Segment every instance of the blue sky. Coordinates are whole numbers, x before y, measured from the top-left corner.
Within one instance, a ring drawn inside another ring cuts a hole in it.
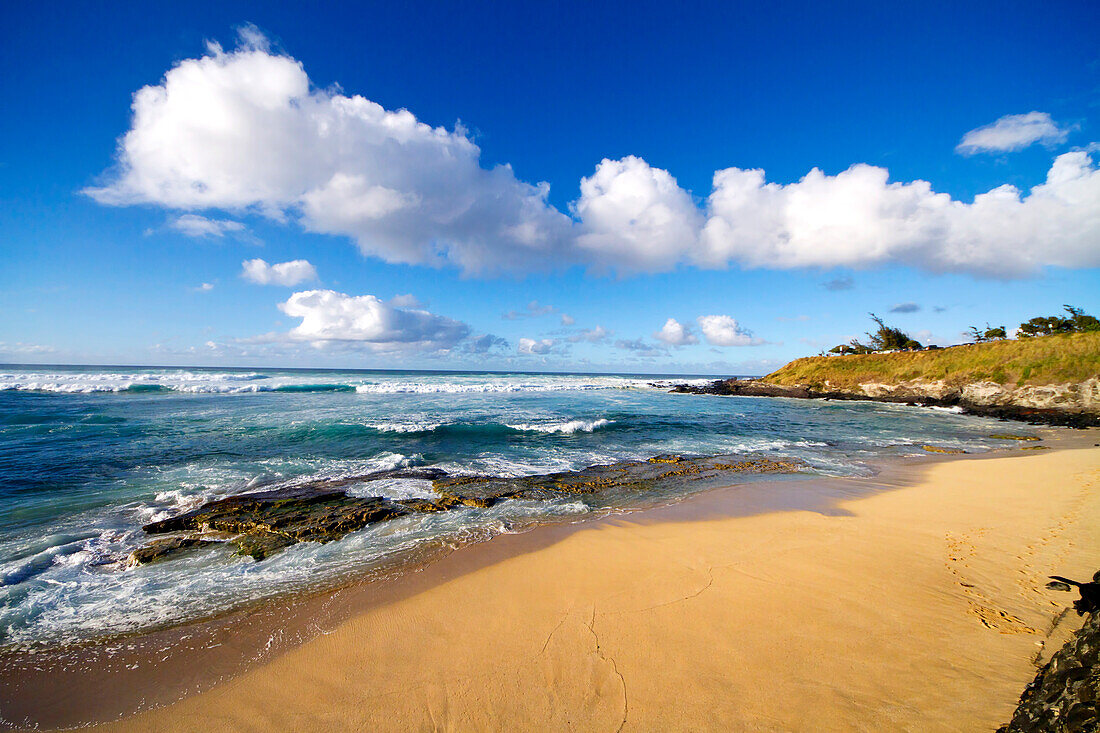
[[[80,3],[0,8],[0,91],[7,102],[0,128],[0,361],[33,362],[612,370],[756,374],[863,333],[872,310],[928,342],[951,343],[971,324],[1013,325],[1070,303],[1100,311],[1100,182],[1095,121],[1100,99],[1099,7],[1094,3],[999,4],[996,12],[947,4],[574,4],[482,3],[366,4],[336,9],[234,3],[88,8]]]

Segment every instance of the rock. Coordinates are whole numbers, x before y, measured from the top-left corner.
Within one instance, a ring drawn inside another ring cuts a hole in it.
[[[959,407],[969,414],[1034,424],[1083,428],[1100,426],[1100,378],[1091,378],[1078,384],[1008,387],[992,382],[979,382],[958,387],[941,380],[927,381],[918,379],[891,384],[868,382],[849,390],[838,389],[828,384],[788,386],[768,383],[758,379],[733,379],[719,380],[706,385],[675,385],[670,391],[676,393],[728,396],[755,396],[821,399],[826,400],[866,400],[926,406]]]
[[[218,545],[222,542],[179,536],[156,540],[129,553],[126,564],[127,569],[171,558],[190,550]]]
[[[1100,656],[1100,614],[1094,612],[1089,614],[1083,626],[1048,662],[1025,689],[1010,722],[998,729],[998,733],[1096,733],[1100,728],[1100,668],[1097,663]]]
[[[927,452],[945,454],[963,454],[967,452],[961,449],[941,447],[937,446],[925,445],[921,448]]]
[[[1002,440],[1027,441],[1038,441],[1042,440],[1040,437],[1023,435],[1007,434],[993,434],[987,437]]]
[[[462,507],[487,508],[504,499],[547,501],[567,495],[588,495],[610,490],[640,490],[662,481],[714,479],[728,473],[767,473],[799,471],[803,464],[791,460],[745,459],[731,455],[692,458],[666,455],[643,461],[630,461],[573,471],[521,477],[451,476],[437,469],[402,469],[334,480],[319,480],[282,488],[236,495],[213,501],[178,516],[143,526],[148,534],[184,532],[196,533],[220,532],[232,536],[239,554],[259,560],[300,541],[329,542],[374,523],[418,513],[434,513]],[[355,497],[336,487],[392,476],[431,478],[439,498],[395,500],[379,497]],[[132,557],[158,559],[206,542],[198,537],[181,536],[154,541],[132,553]]]

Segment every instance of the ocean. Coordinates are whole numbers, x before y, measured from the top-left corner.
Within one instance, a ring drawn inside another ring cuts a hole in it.
[[[340,488],[353,495],[398,499],[435,497],[431,480],[413,478],[370,478],[370,474],[397,467],[433,467],[454,475],[527,476],[667,455],[708,456],[721,454],[798,460],[804,469],[790,477],[739,475],[723,483],[868,475],[876,459],[925,456],[923,444],[979,452],[1007,444],[990,436],[1005,429],[997,422],[941,409],[872,403],[669,394],[669,384],[711,379],[633,375],[400,371],[0,366],[0,638],[3,648],[50,647],[143,632],[213,616],[283,594],[308,592],[399,568],[438,550],[556,521],[571,521],[675,501],[710,484],[671,481],[637,491],[563,496],[559,501],[507,500],[493,506],[407,516],[373,525],[330,543],[301,542],[259,562],[220,545],[151,565],[127,567],[126,556],[149,539],[141,525],[183,513],[215,498],[327,478],[367,477]]]

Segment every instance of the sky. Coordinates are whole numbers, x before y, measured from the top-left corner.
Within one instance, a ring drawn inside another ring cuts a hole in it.
[[[339,8],[285,3],[96,4],[57,2],[0,7],[0,362],[600,371],[756,375],[863,335],[874,312],[926,343],[957,344],[971,325],[1015,325],[1070,304],[1100,312],[1100,6],[1093,2],[968,4],[950,3],[342,3]]]

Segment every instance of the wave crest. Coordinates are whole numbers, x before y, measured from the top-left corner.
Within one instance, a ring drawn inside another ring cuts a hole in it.
[[[522,431],[528,431],[548,433],[574,434],[578,432],[585,432],[590,433],[601,428],[615,423],[614,420],[601,418],[593,420],[585,420],[577,419],[564,422],[543,424],[535,424],[525,423],[508,425],[511,429]]]

